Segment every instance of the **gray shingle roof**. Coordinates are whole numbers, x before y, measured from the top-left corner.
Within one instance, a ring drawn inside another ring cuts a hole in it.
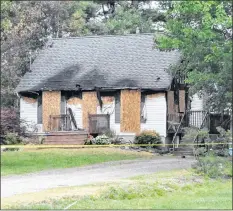
[[[43,49],[33,63],[31,69],[32,71],[25,74],[21,80],[16,90],[17,92],[26,91],[53,90],[75,90],[78,83],[83,90],[91,90],[95,87],[111,88],[115,89],[130,88],[153,89],[167,89],[170,85],[171,81],[171,77],[166,70],[168,70],[170,65],[179,62],[179,53],[175,51],[171,52],[162,52],[153,48],[154,44],[153,39],[153,34],[138,34],[134,35],[102,36],[95,36],[72,38],[68,38],[52,39],[53,44],[52,47],[47,47]]]

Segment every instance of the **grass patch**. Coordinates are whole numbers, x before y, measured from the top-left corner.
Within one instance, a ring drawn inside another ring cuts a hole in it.
[[[207,179],[189,171],[181,170],[183,171],[174,171],[148,175],[126,179],[114,184],[109,183],[105,184],[101,183],[94,186],[88,187],[89,194],[79,195],[76,193],[86,191],[81,187],[74,187],[70,189],[70,196],[62,196],[58,199],[51,198],[47,196],[45,200],[38,203],[23,203],[16,206],[9,206],[6,208],[15,209],[63,209],[75,202],[69,209],[232,209],[232,181],[228,179],[223,180]],[[72,191],[76,194],[72,195]],[[91,195],[92,189],[93,187],[93,192]]]
[[[145,153],[133,152],[128,151],[128,152],[119,149],[107,148],[91,148],[87,149],[83,148],[84,149],[47,149],[33,150],[17,151],[13,151],[5,152],[1,153],[1,176],[9,175],[14,174],[21,174],[34,172],[44,170],[59,168],[79,167],[82,166],[110,161],[128,160],[132,159],[141,158],[148,158],[153,156],[149,153]]]

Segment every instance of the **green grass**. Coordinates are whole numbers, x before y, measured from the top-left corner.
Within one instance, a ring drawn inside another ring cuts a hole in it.
[[[54,149],[40,150],[18,151],[12,151],[1,153],[1,174],[2,176],[14,174],[21,174],[34,172],[44,170],[59,168],[63,168],[76,167],[105,162],[109,161],[113,161],[133,159],[150,156],[149,153],[126,152],[118,149],[113,149],[99,148],[93,149]]]
[[[232,209],[232,180],[217,180],[205,179],[190,172],[177,171],[176,173],[174,171],[161,174],[146,175],[142,177],[138,177],[128,180],[129,183],[124,183],[107,186],[108,189],[96,196],[90,195],[83,197],[74,196],[67,198],[62,198],[58,200],[51,199],[40,203],[24,205],[20,205],[10,208],[15,209],[63,209],[74,202],[78,202],[68,209]]]

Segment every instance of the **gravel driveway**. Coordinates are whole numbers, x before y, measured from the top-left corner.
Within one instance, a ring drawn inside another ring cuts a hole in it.
[[[63,169],[50,170],[34,173],[21,175],[9,176],[5,176],[1,177],[1,198],[8,197],[17,194],[35,192],[51,188],[63,187],[72,186],[78,186],[100,182],[107,182],[129,177],[153,173],[161,171],[176,169],[183,169],[190,168],[192,163],[195,161],[191,158],[186,158],[184,159],[176,157],[157,157],[149,160],[139,159],[141,160],[121,161],[109,162],[83,167]]]

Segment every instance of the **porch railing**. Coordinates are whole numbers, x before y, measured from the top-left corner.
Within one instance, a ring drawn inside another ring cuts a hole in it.
[[[94,134],[98,134],[103,133],[109,130],[110,128],[110,115],[106,114],[90,114],[89,117],[89,133]]]
[[[167,115],[168,127],[169,130],[171,128],[170,125],[178,125],[181,123],[180,127],[182,128],[185,127],[194,127],[198,128],[202,125],[204,127],[210,128],[209,127],[209,118],[206,118],[204,119],[206,112],[207,111],[186,111],[186,113],[171,113]],[[184,115],[184,119],[183,117]],[[182,119],[182,123],[181,121]]]
[[[71,124],[71,120],[70,115],[66,114],[62,114],[60,115],[50,115],[50,131],[70,131],[72,129]]]

